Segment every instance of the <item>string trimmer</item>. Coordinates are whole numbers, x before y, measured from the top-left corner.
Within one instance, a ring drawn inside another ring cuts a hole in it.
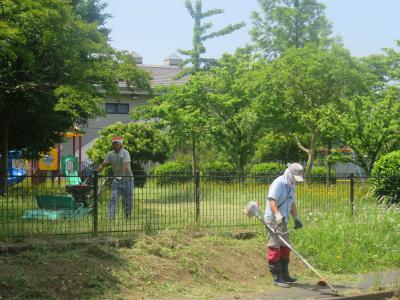
[[[255,217],[262,222],[269,231],[277,236],[299,259],[321,279],[317,284],[317,285],[322,286],[328,286],[330,289],[332,294],[337,295],[339,295],[338,291],[312,266],[285,240],[282,236],[266,223],[262,217],[260,217],[259,212],[259,208],[257,203],[253,201],[252,201],[248,203],[247,203],[243,211],[248,217]]]

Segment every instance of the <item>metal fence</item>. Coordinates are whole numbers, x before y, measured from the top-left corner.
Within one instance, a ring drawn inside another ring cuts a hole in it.
[[[115,180],[128,182],[129,178],[117,178],[100,176],[95,173],[91,176],[51,177],[43,176],[27,177],[21,182],[9,185],[6,191],[0,197],[0,240],[37,236],[86,234],[91,235],[159,230],[170,228],[201,227],[223,227],[230,228],[255,226],[257,222],[244,216],[242,210],[247,201],[257,201],[264,211],[269,185],[277,175],[260,175],[231,173],[211,174],[169,174],[168,176],[140,175],[134,177],[135,186],[133,196],[133,207],[130,217],[126,218],[122,200],[120,196],[115,216],[111,217],[107,215],[107,207],[112,196],[111,186]],[[366,198],[370,191],[368,178],[332,177],[327,183],[326,178],[313,177],[306,178],[306,182],[298,185],[296,191],[297,196],[296,203],[300,213],[308,213],[332,211],[345,211],[351,214],[356,200]]]

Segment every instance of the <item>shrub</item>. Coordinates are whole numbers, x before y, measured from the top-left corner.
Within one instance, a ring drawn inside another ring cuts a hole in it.
[[[160,165],[156,167],[153,174],[156,176],[156,180],[158,184],[164,184],[181,183],[186,182],[192,179],[192,173],[191,175],[192,170],[191,165],[177,162],[167,162],[167,163]]]
[[[371,172],[371,180],[374,193],[378,200],[378,202],[386,202],[389,204],[393,204],[400,203],[400,150],[398,150],[387,154],[381,157],[375,164]]]
[[[231,164],[227,162],[223,162],[218,161],[210,163],[207,164],[202,168],[207,180],[217,181],[228,182],[232,182],[236,176],[236,171],[235,167]]]
[[[327,181],[326,180],[327,172],[326,167],[320,166],[314,166],[311,171],[311,182],[323,183]],[[333,183],[337,182],[336,181],[336,174],[334,170],[331,170],[330,182]]]
[[[131,163],[132,175],[133,173],[134,179],[134,186],[142,188],[145,184],[147,180],[147,176],[145,171],[142,165],[135,163]]]
[[[280,164],[271,162],[269,163],[259,163],[252,166],[250,173],[251,171],[251,176],[256,182],[263,183],[270,183],[279,175],[283,174],[284,169]]]

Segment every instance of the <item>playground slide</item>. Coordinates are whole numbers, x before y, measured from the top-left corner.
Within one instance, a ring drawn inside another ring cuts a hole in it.
[[[11,168],[10,171],[10,175],[7,180],[7,184],[10,185],[16,184],[21,182],[25,179],[26,173],[26,171],[21,169],[13,168]]]
[[[9,175],[7,178],[7,184],[10,185],[16,184],[21,182],[25,179],[26,175],[26,171],[22,169],[13,168],[12,165],[12,160],[15,159],[19,159],[21,156],[21,151],[14,150],[10,150],[8,156],[8,165]],[[1,160],[1,156],[0,154],[0,158]]]
[[[77,185],[81,184],[81,180],[79,176],[77,171],[73,170],[74,171],[66,171],[67,178],[69,186],[70,185]]]

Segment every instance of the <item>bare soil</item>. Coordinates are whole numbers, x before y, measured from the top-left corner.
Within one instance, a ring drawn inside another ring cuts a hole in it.
[[[4,251],[0,255],[0,299],[159,299],[171,300],[184,299],[270,299],[320,299],[330,297],[314,287],[318,279],[297,259],[293,258],[290,266],[292,274],[301,278],[291,289],[279,289],[271,285],[272,279],[268,271],[265,256],[265,240],[263,236],[239,231],[227,233],[199,232],[165,232],[159,234],[136,236],[132,242],[121,242],[110,240],[91,240],[80,242],[52,242],[30,243],[31,248],[20,245],[20,250],[7,251],[7,247],[0,245]],[[350,281],[348,276],[340,277],[329,275],[329,279],[337,285],[345,293],[356,293],[370,289],[376,285],[376,276],[370,276],[370,283],[363,277]],[[383,282],[395,281],[400,282],[399,272],[394,272],[383,278]],[[399,299],[398,295],[390,300]],[[364,286],[357,285],[364,282]]]

